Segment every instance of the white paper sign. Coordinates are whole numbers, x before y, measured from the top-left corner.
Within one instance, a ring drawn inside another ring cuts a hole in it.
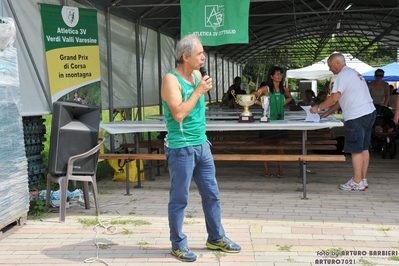
[[[301,106],[303,110],[304,109],[306,113],[306,117],[304,121],[307,122],[319,122],[320,120],[320,115],[318,113],[312,114],[310,111],[311,106]]]

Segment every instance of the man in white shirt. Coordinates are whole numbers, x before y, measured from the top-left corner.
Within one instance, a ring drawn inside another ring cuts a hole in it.
[[[372,128],[375,121],[376,113],[372,98],[371,98],[367,84],[363,77],[353,69],[347,66],[343,55],[339,53],[334,53],[327,60],[330,71],[337,75],[332,90],[332,94],[324,102],[319,105],[314,106],[309,110],[313,113],[317,113],[320,110],[332,106],[329,110],[322,114],[321,117],[326,117],[340,108],[342,109],[342,113],[345,123],[345,137],[344,152],[351,153],[353,169],[353,177],[346,183],[340,185],[340,189],[351,191],[363,191],[368,187],[367,174],[370,159],[369,150]]]

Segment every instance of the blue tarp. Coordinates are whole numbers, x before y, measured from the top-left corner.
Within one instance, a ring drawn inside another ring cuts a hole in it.
[[[399,63],[395,62],[382,66],[375,69],[380,69],[384,70],[385,73],[384,74],[383,81],[399,81]],[[371,81],[375,80],[374,74],[376,70],[372,70],[364,73],[362,73],[362,75],[365,79],[367,81]]]

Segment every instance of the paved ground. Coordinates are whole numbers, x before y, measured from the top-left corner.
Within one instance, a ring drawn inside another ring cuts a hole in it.
[[[241,245],[243,250],[238,254],[226,254],[207,250],[205,246],[206,234],[198,192],[193,183],[190,202],[187,209],[184,231],[188,235],[190,247],[198,256],[198,260],[190,265],[215,265],[231,266],[254,265],[265,266],[337,264],[344,265],[399,265],[399,218],[398,205],[399,201],[398,154],[395,159],[382,159],[380,154],[372,152],[369,179],[370,188],[363,192],[347,192],[338,190],[338,184],[346,182],[351,177],[351,162],[329,163],[312,163],[307,165],[314,173],[308,175],[308,199],[301,199],[302,195],[297,163],[284,163],[285,179],[263,178],[261,163],[217,163],[217,175],[221,192],[224,226],[229,237]],[[52,213],[44,220],[28,220],[26,224],[0,241],[0,265],[86,265],[85,260],[94,259],[93,264],[101,264],[102,259],[106,265],[181,265],[169,253],[167,210],[169,175],[163,172],[155,181],[144,181],[141,189],[131,188],[131,196],[126,196],[124,183],[108,181],[99,182],[101,212],[98,225],[83,225],[96,220],[94,209],[86,210],[78,205],[67,209],[66,223],[58,223],[58,213]],[[271,172],[276,172],[276,164],[271,163]],[[115,223],[114,227],[110,226],[111,222]],[[100,248],[96,249],[95,241]]]

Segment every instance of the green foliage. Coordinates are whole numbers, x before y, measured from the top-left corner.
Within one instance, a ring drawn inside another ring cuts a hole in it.
[[[45,202],[41,200],[33,200],[31,201],[30,201],[28,214],[29,218],[34,219],[38,218],[42,218],[44,214],[45,210]]]
[[[46,130],[45,137],[46,141],[42,144],[44,144],[43,152],[42,150],[43,160],[43,164],[47,166],[48,166],[49,160],[49,155],[50,141],[51,127],[52,115],[43,115],[44,120],[45,119],[44,123]]]
[[[392,47],[381,43],[375,43],[366,49],[368,50],[362,51],[365,46],[369,45],[368,41],[363,39],[341,38],[334,38],[336,39],[331,39],[327,45],[328,50],[332,53],[334,51],[338,51],[343,52],[350,53],[358,58],[367,64],[374,66],[378,66],[387,64],[396,61],[397,52],[396,47]],[[344,44],[348,44],[351,43],[350,51],[340,48]]]
[[[242,75],[243,77],[243,82],[245,79],[247,83],[256,85],[257,84],[259,85],[262,81],[266,81],[267,76],[267,72],[270,67],[268,65],[264,64],[248,64],[244,66]]]
[[[307,39],[286,45],[277,49],[268,50],[251,61],[244,66],[242,76],[247,78],[247,84],[260,84],[260,82],[265,81],[267,76],[267,72],[270,67],[275,65],[287,69],[296,69],[311,65],[327,57],[334,52],[350,53],[365,63],[374,66],[381,66],[396,61],[397,53],[396,47],[389,46],[382,43],[375,43],[370,45],[368,40],[364,39],[347,37],[338,37],[329,39]],[[298,87],[297,80],[289,80],[286,86],[291,89]],[[321,87],[317,90],[322,90]]]
[[[76,90],[83,101],[84,104],[100,106],[102,106],[101,89],[101,85],[100,81],[92,83],[91,83]],[[75,90],[73,90],[60,98],[60,101],[74,100],[74,96]]]

